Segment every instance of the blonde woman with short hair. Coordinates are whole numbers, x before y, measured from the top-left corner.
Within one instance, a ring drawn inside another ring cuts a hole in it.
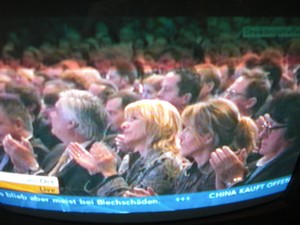
[[[95,183],[91,182],[86,185],[86,191],[93,195],[104,196],[124,196],[125,190],[132,190],[137,187],[152,190],[158,194],[166,194],[170,192],[174,183],[174,180],[181,170],[181,161],[179,156],[178,141],[177,137],[181,129],[181,118],[179,113],[173,105],[163,100],[139,100],[128,105],[125,109],[125,121],[122,125],[122,145],[131,150],[123,159],[117,171],[116,156],[107,148],[102,145],[95,145],[90,154],[78,146],[70,149],[75,160],[81,165],[93,173],[98,173],[106,179],[100,183]],[[90,162],[86,165],[84,162],[87,158],[91,158]],[[85,155],[90,155],[87,157],[81,157]]]

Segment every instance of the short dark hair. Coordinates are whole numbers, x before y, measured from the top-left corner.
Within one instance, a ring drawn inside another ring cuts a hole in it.
[[[273,63],[269,63],[271,64],[267,64],[261,65],[262,69],[268,73],[268,78],[271,82],[271,92],[275,92],[280,90],[280,81],[282,76],[283,70],[282,66],[279,64]]]
[[[28,131],[33,132],[32,121],[30,114],[18,95],[14,94],[6,93],[1,93],[0,96],[0,106],[1,108],[10,120],[17,119],[21,119],[24,123],[24,128]]]
[[[137,94],[129,91],[123,90],[114,93],[108,97],[108,100],[116,98],[120,98],[121,100],[121,106],[123,109],[129,104],[136,101],[140,100],[142,98]]]
[[[213,90],[212,88],[211,94],[215,95],[218,94],[220,88],[221,82],[221,73],[217,67],[212,64],[206,63],[204,64],[199,64],[195,66],[195,68],[197,72],[201,77],[201,81],[204,83],[208,83],[212,82],[214,85]]]
[[[285,134],[285,138],[288,139],[293,139],[299,143],[300,139],[300,132],[299,134],[300,126],[300,122],[299,118],[300,112],[300,92],[296,91],[287,90],[283,90],[274,95],[274,97],[270,104],[269,113],[272,119],[279,123],[284,124],[287,126]]]
[[[128,77],[128,80],[132,85],[137,77],[137,70],[134,64],[128,60],[120,59],[114,61],[112,67],[113,67],[117,70],[118,74],[122,77]]]
[[[41,108],[41,98],[36,90],[31,86],[25,86],[12,84],[6,86],[6,92],[15,94],[19,96],[24,105],[32,115],[32,116],[36,117],[39,115]]]
[[[271,85],[269,81],[263,71],[261,70],[253,69],[255,70],[245,70],[242,75],[244,77],[250,81],[245,91],[246,96],[249,98],[255,97],[257,101],[255,105],[254,105],[252,109],[253,113],[257,112],[263,105],[268,97],[270,93],[271,87]]]
[[[200,76],[197,75],[196,71],[189,69],[177,69],[172,71],[181,78],[178,84],[179,92],[179,96],[189,93],[191,94],[191,98],[190,103],[194,103],[197,101],[201,88],[201,80]]]

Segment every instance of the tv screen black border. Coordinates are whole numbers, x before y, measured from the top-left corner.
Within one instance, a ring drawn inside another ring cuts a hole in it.
[[[291,225],[300,213],[300,205],[298,204],[300,199],[300,194],[299,190],[300,186],[300,162],[299,158],[294,172],[285,191],[281,192],[261,198],[213,207],[169,212],[151,213],[108,214],[88,214],[52,211],[9,206],[5,205],[1,205],[0,209],[1,221],[5,224],[24,224],[31,223],[33,224],[40,223],[52,225],[57,224],[135,224],[212,224],[222,224],[226,223],[243,224],[251,224],[250,221],[255,221],[255,224],[275,224],[281,222],[289,222]]]
[[[275,195],[275,196],[263,198],[260,203],[243,202],[247,207],[229,209],[233,205],[227,205],[214,208],[218,211],[218,215],[201,217],[197,209],[185,211],[182,215],[178,216],[182,212],[174,212],[179,214],[170,220],[171,213],[143,214],[143,217],[150,217],[144,220],[154,224],[177,224],[222,223],[230,223],[234,221],[234,224],[245,224],[254,220],[256,224],[274,224],[275,221],[283,221],[281,217],[290,217],[286,220],[291,223],[296,214],[300,211],[298,203],[300,199],[300,166],[298,161],[296,167],[286,191]],[[291,16],[296,14],[296,6],[287,1],[282,5],[282,1],[277,1],[273,3],[272,7],[266,8],[270,4],[268,1],[264,3],[260,2],[257,10],[255,7],[256,1],[234,1],[228,4],[222,3],[219,1],[202,1],[185,3],[179,1],[178,5],[183,7],[181,9],[172,7],[167,11],[168,7],[165,3],[161,5],[161,9],[165,9],[167,16],[181,15],[204,16],[210,15],[217,16],[222,15],[229,16],[237,15],[246,16],[254,16],[261,15],[274,16],[274,14],[281,16]],[[81,214],[64,213],[49,212],[38,210],[27,209],[16,207],[0,206],[1,221],[5,224],[71,224],[76,221],[82,221]],[[16,4],[13,0],[7,8],[1,8],[2,16],[14,17],[27,16],[27,17],[45,15],[45,16],[54,14],[57,16],[63,15],[65,11],[68,16],[84,16],[91,13],[90,8],[96,1],[77,2],[73,7],[68,0],[58,6],[62,7],[55,12],[55,1],[51,3],[47,2],[46,5],[52,5],[51,9],[44,12],[40,4],[31,7],[29,2],[25,8],[21,6],[15,8]],[[107,16],[116,16],[116,13],[128,15],[129,14],[139,16],[153,16],[154,11],[148,12],[145,10],[145,6],[136,6],[133,1],[128,1],[129,4],[127,10],[115,12],[106,11]],[[131,224],[140,214],[128,214],[120,216],[116,221],[115,215],[112,222],[108,220],[92,221],[95,223],[114,223],[118,222]],[[152,220],[157,216],[169,217],[167,221],[158,219]],[[146,6],[151,3],[148,1],[143,1]],[[114,6],[119,1],[111,1]],[[184,214],[190,214],[189,218],[185,218]],[[193,4],[198,7],[202,7],[197,11]],[[265,14],[261,13],[267,9]],[[161,10],[159,14],[164,14]],[[70,221],[68,216],[72,217]],[[86,223],[90,223],[87,219]]]

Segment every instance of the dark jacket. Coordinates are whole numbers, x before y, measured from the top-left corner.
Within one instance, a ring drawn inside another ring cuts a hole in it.
[[[41,164],[46,156],[49,152],[49,150],[39,139],[32,137],[29,141],[33,148],[34,152],[36,156],[36,158],[39,164]],[[5,166],[2,171],[7,172],[14,172],[14,166],[11,161],[10,159]],[[1,146],[0,149],[0,151],[4,151],[3,146]]]
[[[254,163],[254,168],[252,168],[250,174],[247,175],[246,180],[241,184],[251,184],[265,181],[278,178],[285,176],[292,175],[295,166],[299,156],[300,148],[298,147],[290,147],[283,152],[274,159],[264,166],[255,176],[251,177],[252,173],[254,173],[257,168]]]
[[[198,192],[211,190],[215,190],[215,174],[213,169],[209,163],[209,162],[200,167],[199,168],[195,162],[194,162],[183,170],[177,178],[176,181],[174,189],[174,193],[194,193]]]
[[[124,157],[122,162],[119,168],[119,175],[112,176],[106,179],[101,183],[97,187],[97,191],[93,189],[95,193],[99,196],[122,196],[125,190],[131,189],[133,187],[138,187],[143,188],[150,187],[158,194],[170,194],[173,187],[176,176],[178,175],[181,169],[181,161],[171,153],[164,153],[160,151],[149,150],[147,156],[142,157],[137,153],[130,154]]]
[[[84,187],[88,180],[92,179],[94,177],[101,181],[102,177],[98,175],[93,175],[95,176],[90,175],[88,171],[79,165],[72,159],[62,170],[58,172],[56,176],[58,177],[59,183],[60,194],[65,195],[89,195],[84,191]],[[59,160],[61,156],[65,150],[66,146],[64,144],[60,144],[54,148],[52,152],[47,155],[43,164],[41,165],[44,170],[45,174],[48,174],[52,170]],[[92,143],[85,149],[89,149],[93,143]]]

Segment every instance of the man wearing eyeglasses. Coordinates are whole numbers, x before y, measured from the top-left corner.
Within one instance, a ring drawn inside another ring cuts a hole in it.
[[[259,152],[262,156],[260,159],[249,166],[249,171],[245,168],[244,159],[239,159],[228,147],[224,147],[211,154],[211,159],[210,161],[216,172],[218,174],[216,182],[219,188],[223,188],[230,187],[236,183],[245,184],[251,184],[287,176],[292,174],[298,158],[300,150],[300,135],[299,131],[300,123],[299,117],[300,113],[300,92],[283,91],[274,96],[274,98],[270,104],[269,114],[267,114],[263,117],[264,121],[260,134],[260,137],[262,141]]]
[[[270,83],[266,76],[265,72],[259,69],[254,69],[252,70],[245,70],[240,77],[235,80],[232,85],[228,87],[223,96],[228,99],[235,103],[239,109],[241,114],[245,116],[249,116],[255,119],[263,113],[266,110],[262,108],[270,94]]]

